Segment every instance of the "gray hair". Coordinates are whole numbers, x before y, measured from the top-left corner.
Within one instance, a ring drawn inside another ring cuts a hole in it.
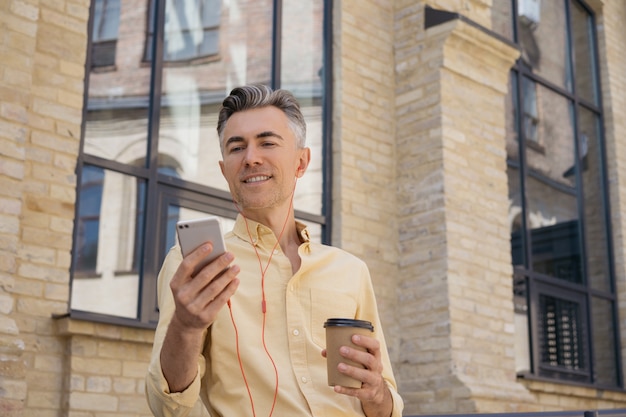
[[[265,85],[257,84],[234,88],[224,100],[218,115],[217,130],[220,142],[220,147],[223,154],[224,151],[223,134],[227,120],[236,112],[265,107],[269,106],[273,106],[283,111],[287,117],[289,126],[296,138],[296,143],[299,148],[304,148],[306,139],[306,123],[300,109],[300,105],[292,93],[286,90],[282,89],[273,90]]]

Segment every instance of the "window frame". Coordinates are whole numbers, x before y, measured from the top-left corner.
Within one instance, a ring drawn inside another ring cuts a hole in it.
[[[566,15],[566,35],[568,54],[566,63],[571,70],[572,83],[571,92],[534,73],[520,58],[511,70],[514,90],[513,98],[518,111],[515,125],[519,149],[519,165],[509,160],[508,165],[519,170],[522,213],[527,213],[526,177],[533,175],[526,162],[526,149],[536,146],[525,139],[523,105],[525,97],[521,81],[525,78],[550,90],[567,100],[574,110],[573,134],[576,139],[576,166],[582,165],[581,150],[580,112],[582,108],[597,116],[599,121],[599,152],[601,156],[600,174],[603,191],[601,203],[603,222],[606,231],[610,284],[608,292],[595,289],[587,282],[587,240],[585,234],[586,220],[584,214],[585,208],[581,202],[584,192],[582,183],[577,181],[576,195],[579,227],[578,231],[582,243],[583,283],[573,283],[533,271],[532,237],[526,214],[522,216],[521,243],[522,266],[514,264],[514,291],[517,296],[525,296],[529,321],[530,367],[529,372],[519,372],[517,377],[581,385],[613,390],[624,388],[618,320],[618,310],[616,293],[612,234],[607,177],[606,150],[600,78],[598,69],[599,63],[597,26],[595,13],[581,0],[562,0]],[[541,296],[556,297],[563,300],[580,303],[584,325],[585,355],[589,365],[585,372],[565,371],[561,368],[556,369],[541,363],[539,300]],[[594,372],[593,325],[591,306],[593,297],[598,297],[612,302],[614,348],[617,368],[616,385],[599,384]],[[591,33],[593,73],[597,87],[597,104],[587,100],[576,92],[576,68],[574,64],[573,49],[572,3],[576,3],[585,10],[591,20]],[[511,0],[514,41],[519,44],[520,23],[518,6],[520,0]],[[525,289],[520,293],[520,282],[525,282]],[[585,374],[584,382],[575,377]]]
[[[229,192],[160,173],[158,144],[161,103],[161,85],[163,69],[170,63],[163,60],[165,10],[166,0],[155,0],[156,8],[154,19],[155,30],[151,45],[153,49],[148,107],[147,150],[144,166],[130,165],[84,153],[84,147],[89,95],[89,83],[91,67],[92,36],[95,2],[91,0],[88,28],[89,37],[85,67],[84,91],[80,149],[76,168],[78,188],[81,183],[83,166],[89,165],[135,177],[146,184],[146,207],[143,218],[144,224],[136,227],[144,233],[142,242],[156,242],[152,245],[143,245],[143,260],[139,266],[139,294],[137,318],[133,319],[71,309],[71,298],[69,305],[69,316],[77,319],[140,328],[155,328],[158,320],[157,289],[157,277],[161,266],[160,261],[165,255],[161,244],[166,238],[167,205],[174,201],[182,207],[205,211],[210,208],[218,215],[235,218],[237,213]],[[295,210],[296,218],[319,224],[322,231],[321,242],[327,244],[331,242],[332,184],[331,107],[332,101],[332,0],[322,0],[323,13],[321,30],[323,35],[322,116],[322,213],[317,214]],[[270,86],[275,89],[281,87],[281,48],[282,0],[273,0],[274,10],[272,28],[272,66]],[[70,267],[70,289],[76,273],[74,263],[78,231],[75,226],[73,234],[72,263]],[[80,211],[79,198],[76,199],[75,219]]]

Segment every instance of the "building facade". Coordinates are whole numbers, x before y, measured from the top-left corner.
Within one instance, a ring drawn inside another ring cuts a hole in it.
[[[75,417],[150,416],[143,391],[157,314],[155,278],[166,250],[175,242],[175,221],[213,213],[228,227],[236,213],[217,165],[221,153],[214,129],[220,100],[236,85],[257,82],[292,90],[302,104],[313,161],[295,195],[296,216],[311,225],[314,239],[341,247],[364,259],[369,265],[406,415],[625,408],[626,314],[626,220],[621,215],[626,205],[626,83],[626,2],[606,0],[281,0],[92,0],[9,0],[0,3],[0,323],[0,416]],[[193,416],[207,415],[198,403]]]

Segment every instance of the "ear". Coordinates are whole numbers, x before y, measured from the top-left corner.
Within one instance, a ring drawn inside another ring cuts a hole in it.
[[[303,176],[310,162],[310,148],[304,148],[299,150],[300,154],[298,160],[298,164],[296,168],[295,177],[299,178]]]
[[[226,178],[224,172],[224,163],[222,160],[218,161],[221,171],[222,175],[223,175],[225,179]]]

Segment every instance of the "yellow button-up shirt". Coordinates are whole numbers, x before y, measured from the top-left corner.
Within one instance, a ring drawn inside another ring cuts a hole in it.
[[[272,231],[264,225],[248,220],[248,230],[243,218],[239,215],[233,230],[225,235],[227,249],[235,255],[234,263],[240,266],[240,286],[230,301],[234,325],[228,307],[224,307],[206,333],[204,349],[198,360],[198,373],[192,384],[182,393],[170,393],[160,366],[160,352],[164,337],[175,308],[169,282],[183,257],[178,246],[169,251],[158,278],[158,297],[160,314],[149,371],[146,380],[146,393],[150,407],[156,417],[187,416],[199,396],[213,417],[253,416],[252,403],[257,417],[269,416],[277,383],[278,394],[273,417],[307,416],[326,417],[364,416],[358,398],[335,393],[327,384],[326,360],[320,353],[325,346],[324,322],[329,318],[352,318],[370,321],[374,327],[374,335],[381,343],[383,376],[393,396],[393,417],[402,416],[403,402],[398,393],[387,350],[368,269],[364,262],[340,249],[310,242],[305,225],[297,224],[303,242],[298,249],[302,265],[294,275],[290,261],[281,250]],[[265,330],[263,335],[262,293],[260,264],[251,242],[255,245],[264,268],[271,262],[265,276],[265,295],[266,301]],[[243,378],[237,353],[238,347],[250,393]],[[278,376],[277,381],[272,360],[276,365]]]

